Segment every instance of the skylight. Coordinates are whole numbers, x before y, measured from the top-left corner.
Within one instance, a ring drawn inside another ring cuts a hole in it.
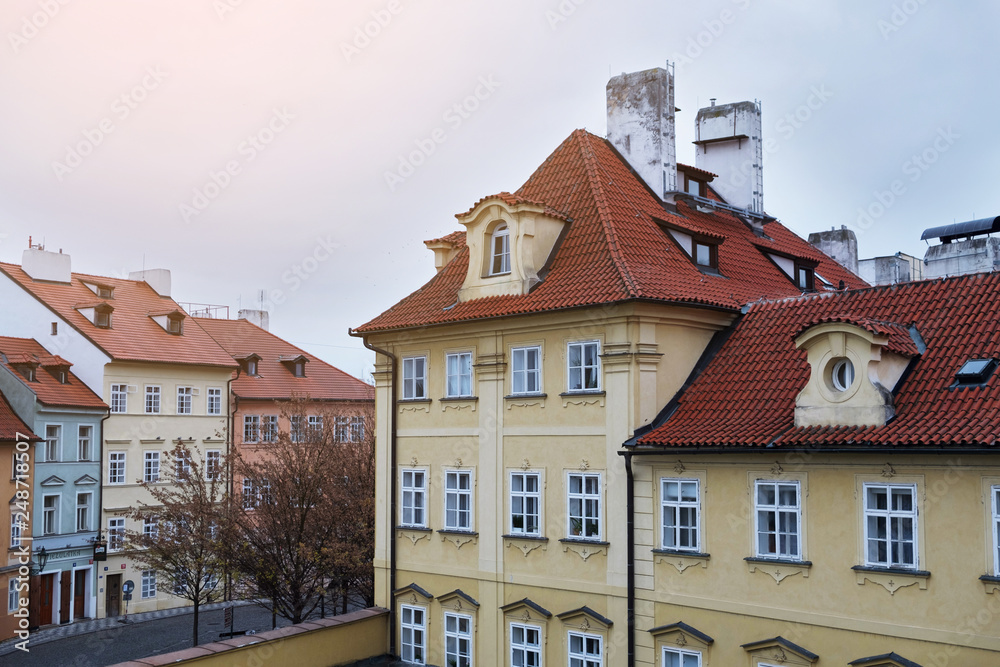
[[[997,360],[990,358],[985,359],[970,359],[966,361],[956,374],[956,381],[958,386],[973,386],[982,385],[986,383],[993,372],[997,365]]]

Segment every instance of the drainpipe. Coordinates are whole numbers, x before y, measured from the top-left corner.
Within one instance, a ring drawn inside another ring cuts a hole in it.
[[[396,656],[396,617],[393,596],[396,589],[396,545],[394,523],[397,513],[397,426],[396,422],[397,402],[396,389],[398,376],[397,357],[389,351],[372,346],[364,336],[358,334],[349,328],[348,335],[361,338],[363,345],[368,349],[389,359],[391,364],[390,397],[390,441],[389,445],[390,455],[390,514],[388,530],[389,536],[389,564],[390,568],[389,595],[389,654]]]
[[[628,626],[627,645],[627,666],[635,667],[635,548],[634,525],[634,479],[632,467],[632,452],[624,452],[627,480],[627,496],[626,500],[627,528],[627,622]]]
[[[225,458],[227,470],[227,516],[231,518],[232,508],[232,502],[234,489],[233,484],[232,465],[230,459],[232,445],[235,441],[235,416],[238,409],[239,396],[232,393],[232,383],[241,376],[242,366],[237,366],[236,376],[230,378],[227,384],[227,407],[230,411],[228,420],[229,424],[228,434],[226,440],[226,454]],[[230,601],[232,592],[232,576],[227,562],[226,567],[224,601]],[[230,404],[229,396],[234,400]]]
[[[104,474],[103,473],[104,467],[103,449],[104,441],[105,421],[110,418],[110,406],[107,412],[101,420],[99,425],[98,444],[98,457],[100,468],[99,480],[102,480],[98,487],[98,510],[99,523],[97,533],[94,539],[95,543],[101,540],[104,516],[103,515],[104,508],[103,503]],[[100,566],[96,560],[94,563],[93,582],[93,589],[95,593],[95,606],[94,611],[95,619],[97,616],[97,607],[99,600],[97,593],[100,589],[99,584],[99,570]],[[105,609],[105,616],[107,613],[107,609]]]

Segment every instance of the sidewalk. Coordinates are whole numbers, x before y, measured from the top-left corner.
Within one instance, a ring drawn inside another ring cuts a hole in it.
[[[34,646],[69,637],[84,634],[115,627],[121,623],[125,616],[92,620],[85,620],[59,625],[50,625],[31,632],[30,643]],[[170,617],[193,613],[193,607],[188,606],[174,608],[136,614],[129,614],[127,619],[129,624],[140,623]],[[220,609],[228,605],[240,606],[253,605],[253,601],[235,601],[206,604],[199,607],[199,613]],[[0,657],[16,651],[15,644],[21,640],[14,638],[0,643]]]

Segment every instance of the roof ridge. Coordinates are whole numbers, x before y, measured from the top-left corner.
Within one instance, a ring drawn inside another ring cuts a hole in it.
[[[597,171],[600,167],[597,157],[590,143],[591,134],[584,130],[577,130],[574,134],[579,135],[579,146],[584,165],[597,206],[597,214],[605,233],[609,254],[616,269],[630,296],[635,299],[640,296],[636,283],[627,268],[625,260],[618,245],[617,230],[608,212],[609,206],[602,183],[598,177]]]

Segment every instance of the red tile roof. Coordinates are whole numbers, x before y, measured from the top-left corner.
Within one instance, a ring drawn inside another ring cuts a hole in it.
[[[678,408],[663,424],[638,439],[639,446],[694,447],[886,446],[967,447],[993,446],[1000,437],[1000,373],[994,373],[984,387],[952,389],[956,373],[969,358],[1000,358],[1000,273],[991,273],[754,303],[735,325],[730,337],[690,387],[677,397]],[[797,350],[792,338],[810,324],[833,321],[849,322],[889,335],[902,348],[903,326],[914,325],[926,347],[894,392],[895,418],[882,427],[794,427],[795,400],[811,374],[804,350]]]
[[[0,262],[0,272],[9,277],[116,361],[129,361],[233,367],[234,361],[211,337],[197,326],[185,326],[183,335],[170,334],[149,317],[150,313],[181,310],[179,305],[170,298],[159,296],[146,282],[73,273],[70,283],[35,281],[17,265]],[[77,307],[92,307],[96,303],[107,303],[114,307],[111,328],[99,328],[78,311]],[[95,302],[93,293],[83,281],[114,287],[114,299]]]
[[[0,364],[5,366],[30,390],[36,395],[38,401],[46,405],[80,407],[107,409],[107,405],[71,371],[67,372],[67,384],[62,384],[45,368],[50,367],[70,367],[70,363],[60,357],[52,355],[35,340],[20,338],[0,337]],[[35,374],[36,381],[30,383],[17,371],[10,366],[16,363],[35,363],[39,365]]]
[[[800,294],[800,290],[754,245],[762,243],[784,253],[818,261],[817,271],[836,286],[842,279],[848,287],[866,286],[864,282],[775,221],[765,223],[763,229],[769,240],[757,237],[746,223],[728,212],[700,212],[684,202],[677,203],[677,213],[666,209],[605,140],[580,129],[570,134],[515,194],[495,196],[543,204],[572,221],[543,281],[527,295],[489,297],[457,303],[457,294],[466,276],[469,250],[465,247],[424,286],[358,329],[362,333],[637,300],[695,304],[737,310],[747,302],[763,297],[775,298]],[[702,273],[660,227],[654,219],[723,236],[726,240],[718,247],[720,277]],[[454,234],[438,240],[454,241]]]
[[[19,436],[28,436],[30,441],[38,441],[41,439],[34,435],[32,431],[16,414],[10,405],[6,397],[0,391],[0,441],[15,441],[19,439]]]
[[[232,384],[233,393],[243,399],[287,399],[294,396],[307,397],[316,400],[374,401],[374,388],[358,379],[316,358],[275,335],[245,320],[231,320],[192,318],[235,359],[244,359],[255,354],[259,356],[257,376],[249,376],[242,372]],[[305,377],[295,377],[286,363],[301,357],[306,358]]]

